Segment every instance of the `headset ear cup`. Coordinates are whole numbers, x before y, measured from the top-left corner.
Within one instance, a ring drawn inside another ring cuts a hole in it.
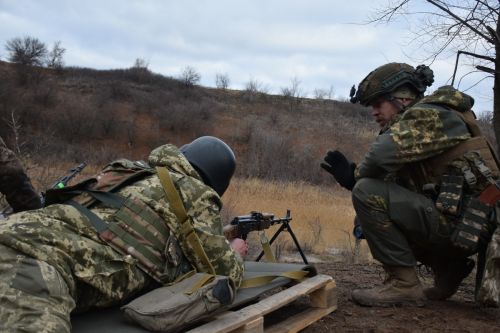
[[[422,65],[417,66],[416,70],[415,71],[415,76],[416,74],[418,80],[425,86],[423,87],[428,87],[432,85],[434,82],[434,74],[432,70],[427,66],[422,64]]]

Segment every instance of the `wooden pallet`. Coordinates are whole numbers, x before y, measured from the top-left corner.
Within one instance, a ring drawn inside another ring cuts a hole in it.
[[[274,332],[296,332],[306,327],[337,309],[336,285],[332,277],[327,275],[317,275],[291,287],[264,299],[256,303],[235,311],[228,311],[217,316],[214,320],[193,329],[188,332],[193,333],[211,333],[240,332],[251,333]],[[311,307],[270,327],[264,328],[264,316],[279,309],[305,295],[309,296]]]

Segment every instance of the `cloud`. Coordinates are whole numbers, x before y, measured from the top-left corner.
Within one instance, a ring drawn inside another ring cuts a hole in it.
[[[301,82],[303,91],[310,92],[317,88],[326,89],[332,85],[340,96],[345,96],[353,83],[357,83],[372,69],[389,61],[410,62],[406,54],[416,55],[415,51],[404,44],[408,37],[408,22],[398,22],[387,25],[361,25],[374,10],[386,4],[385,0],[358,0],[354,3],[337,0],[237,0],[185,0],[181,1],[101,0],[74,1],[68,0],[0,0],[0,42],[16,37],[28,35],[36,37],[49,44],[59,40],[67,50],[65,61],[67,65],[97,68],[124,68],[132,66],[136,58],[145,58],[153,71],[170,76],[177,76],[185,66],[192,66],[202,74],[202,85],[214,86],[216,73],[228,73],[232,88],[242,89],[251,77],[270,86],[270,91],[277,93],[296,76]],[[432,64],[439,82],[446,82],[453,72],[454,58]],[[490,101],[485,108],[491,108]]]

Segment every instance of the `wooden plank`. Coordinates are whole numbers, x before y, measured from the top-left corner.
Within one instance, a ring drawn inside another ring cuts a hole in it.
[[[259,302],[246,307],[239,310],[222,315],[216,320],[188,331],[194,333],[221,333],[230,332],[242,326],[247,323],[265,315],[303,296],[322,288],[334,280],[332,277],[327,275],[317,275],[298,284],[262,300]]]
[[[329,308],[311,308],[289,318],[270,327],[266,328],[266,331],[275,333],[293,332],[297,332],[303,329],[327,315],[336,310],[337,306],[336,305]]]
[[[320,289],[313,292],[309,295],[311,303],[313,307],[324,308],[329,308],[337,305],[337,300],[336,285],[335,281],[330,281],[327,285]]]
[[[258,317],[258,318],[248,323],[247,323],[242,327],[234,331],[236,333],[263,333],[264,331],[264,318],[262,317]]]

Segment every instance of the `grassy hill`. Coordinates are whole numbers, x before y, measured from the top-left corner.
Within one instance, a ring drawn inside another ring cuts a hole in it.
[[[353,160],[360,159],[377,130],[366,109],[341,101],[294,98],[248,91],[225,90],[186,85],[175,79],[153,73],[143,67],[118,70],[96,70],[85,68],[66,68],[58,70],[20,66],[0,61],[0,135],[17,151],[37,164],[64,165],[85,161],[98,166],[117,157],[144,159],[153,147],[169,142],[180,146],[202,135],[213,135],[221,138],[234,148],[238,160],[237,175],[243,177],[254,177],[277,180],[296,180],[316,184],[331,180],[318,166],[326,150],[333,148],[342,150]]]

